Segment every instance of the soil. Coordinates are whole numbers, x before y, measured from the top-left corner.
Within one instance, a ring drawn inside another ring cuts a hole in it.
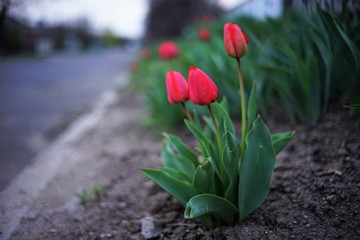
[[[24,217],[11,239],[90,239],[94,240],[105,239],[360,239],[360,118],[351,114],[348,110],[343,108],[343,99],[331,103],[328,113],[314,126],[289,124],[280,109],[273,111],[266,120],[272,132],[295,130],[296,134],[291,142],[278,156],[272,180],[270,193],[264,204],[250,215],[246,220],[234,226],[219,226],[213,229],[203,228],[197,220],[184,220],[183,215],[184,208],[173,198],[142,175],[139,170],[143,167],[161,167],[160,153],[161,149],[161,135],[143,126],[137,121],[132,120],[122,126],[112,126],[111,134],[105,135],[99,129],[92,131],[91,136],[107,136],[103,139],[104,145],[98,147],[103,150],[93,157],[101,158],[105,163],[96,173],[108,177],[107,187],[101,191],[101,197],[93,198],[84,205],[77,200],[71,207],[54,208],[50,209],[44,206],[35,206],[29,214]],[[131,93],[124,93],[117,104],[110,108],[106,117],[110,117],[123,108],[138,109],[141,114],[146,113],[139,97]],[[132,147],[122,152],[116,151],[116,144],[110,144],[119,136],[129,136]],[[193,139],[186,129],[181,126],[172,131],[187,142],[192,143]]]

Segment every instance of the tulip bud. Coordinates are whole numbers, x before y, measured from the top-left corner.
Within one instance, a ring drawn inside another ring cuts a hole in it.
[[[203,28],[201,29],[199,29],[198,33],[200,40],[207,41],[211,40],[210,39],[210,33],[207,29]]]
[[[174,42],[168,41],[160,44],[159,49],[158,48],[160,58],[164,59],[168,59],[175,58],[179,55],[179,51],[177,46]]]
[[[206,73],[199,69],[195,67],[191,66],[189,70],[188,76],[189,94],[189,99],[194,103],[200,105],[210,105],[210,103],[216,100],[218,96],[218,89],[214,82],[212,80]]]
[[[247,48],[248,38],[238,25],[227,22],[224,26],[224,45],[228,55],[234,58],[241,58],[246,52]]]
[[[181,74],[181,73],[174,71],[169,71],[166,75],[166,81],[167,97],[170,104],[176,104],[182,102],[184,102],[188,100],[188,85],[185,79]]]

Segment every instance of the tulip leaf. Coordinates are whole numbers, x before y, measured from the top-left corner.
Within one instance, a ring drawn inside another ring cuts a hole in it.
[[[148,177],[173,196],[177,199],[184,205],[188,202],[189,199],[198,194],[194,187],[187,183],[181,180],[181,173],[180,173],[173,169],[169,168],[152,169],[148,168],[141,169],[142,173]]]
[[[187,181],[190,182],[192,181],[192,178],[196,168],[192,162],[184,156],[176,152],[174,152],[174,150],[169,143],[164,143],[162,151],[161,156],[163,163],[165,167],[174,169],[182,173],[187,176]]]
[[[187,158],[194,166],[195,167],[197,167],[199,163],[198,162],[197,156],[194,153],[180,138],[174,135],[165,133],[162,135],[164,135],[166,139],[174,150],[175,150],[180,154]]]
[[[210,144],[208,138],[191,122],[187,120],[185,120],[185,123],[187,127],[197,140],[199,144],[200,144],[204,151],[205,150],[206,150],[209,144]]]
[[[238,207],[239,207],[240,221],[245,218],[262,204],[266,198],[269,192],[271,178],[275,163],[275,156],[270,132],[259,115],[255,121],[254,121],[252,129],[248,133],[246,141],[247,148],[245,152],[244,158],[240,167],[239,194],[239,200]]]
[[[205,129],[204,134],[210,139],[212,139],[212,137],[216,136],[216,132],[214,124],[211,118],[209,117],[203,117],[203,119],[205,122],[207,127]]]
[[[354,42],[350,39],[336,20],[337,19],[333,18],[333,21],[339,33],[348,46],[350,50],[352,53],[354,59],[356,63],[356,68],[358,69],[360,65],[360,52],[358,48]]]
[[[194,218],[203,216],[208,214],[212,214],[226,222],[226,224],[230,225],[235,223],[237,219],[238,210],[232,203],[225,199],[216,195],[210,194],[200,194],[190,199],[186,205],[186,208],[184,214],[185,218]]]
[[[215,187],[214,184],[214,171],[209,160],[206,160],[203,164],[198,166],[194,174],[192,185],[197,189],[199,193],[216,193]]]
[[[223,120],[223,123],[225,127],[225,130],[229,131],[232,133],[236,132],[233,124],[230,118],[228,113],[222,105],[218,103],[213,103],[212,106],[213,111],[218,124]],[[224,100],[222,104],[227,105],[227,102]]]
[[[223,159],[224,163],[224,167],[226,171],[229,176],[229,183],[225,193],[225,198],[235,204],[237,204],[238,194],[237,195],[238,189],[238,179],[239,175],[238,174],[238,170],[240,165],[241,149],[241,145],[235,135],[228,131],[225,135],[227,144],[225,147]]]
[[[192,133],[198,141],[199,144],[202,151],[203,156],[205,159],[209,159],[209,161],[211,161],[217,173],[220,174],[221,170],[220,171],[221,167],[216,163],[219,162],[215,160],[214,157],[215,156],[213,148],[215,148],[216,147],[212,144],[210,144],[210,142],[207,136],[206,136],[191,122],[187,120],[185,120],[185,123],[187,127]]]
[[[255,67],[256,68],[266,72],[272,73],[276,72],[277,74],[286,75],[291,75],[291,71],[287,68],[284,66],[280,66],[272,64],[256,64]]]
[[[202,127],[201,129],[201,123],[199,115],[197,112],[198,111],[193,111],[193,115],[194,121],[195,126],[201,131]]]
[[[248,120],[248,125],[250,129],[251,127],[253,122],[256,116],[256,83],[254,80],[252,87],[248,102],[248,108],[247,112]]]
[[[295,132],[293,131],[290,131],[281,133],[273,134],[271,137],[275,154],[276,155],[285,147],[292,138],[294,136]]]

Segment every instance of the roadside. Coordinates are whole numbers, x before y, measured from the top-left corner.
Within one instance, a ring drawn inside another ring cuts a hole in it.
[[[102,183],[109,183],[121,169],[111,167],[113,159],[138,148],[155,150],[160,148],[160,141],[147,134],[138,123],[139,118],[145,114],[145,109],[141,107],[140,100],[131,93],[124,89],[119,95],[114,92],[107,92],[98,103],[94,109],[77,120],[56,140],[46,149],[37,156],[35,161],[21,172],[16,178],[2,193],[0,204],[1,220],[1,235],[3,239],[8,239],[19,224],[22,218],[31,219],[49,211],[66,210],[71,211],[76,208],[78,201],[75,193]],[[129,173],[135,169],[128,169]]]
[[[46,148],[51,140],[78,116],[92,109],[100,95],[105,91],[112,90],[124,80],[123,76],[128,70],[130,63],[137,55],[132,52],[116,48],[99,52],[75,54],[56,54],[41,58],[29,58],[19,57],[0,60],[0,166],[0,192],[22,170],[24,166],[28,165],[38,152]]]

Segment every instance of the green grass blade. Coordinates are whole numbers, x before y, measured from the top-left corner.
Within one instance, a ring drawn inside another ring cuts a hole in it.
[[[334,17],[333,20],[333,21],[338,31],[343,39],[346,43],[350,49],[350,51],[351,51],[356,64],[356,68],[359,69],[360,63],[360,52],[358,48],[354,43],[348,36],[341,27],[338,23]]]

